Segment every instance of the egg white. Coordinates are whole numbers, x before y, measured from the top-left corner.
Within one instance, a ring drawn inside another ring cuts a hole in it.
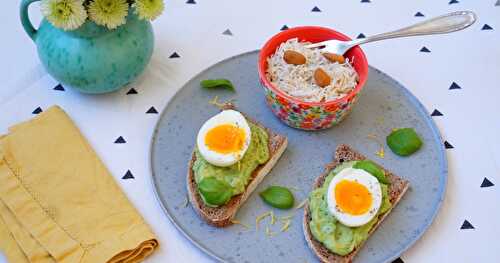
[[[199,130],[197,137],[197,146],[200,153],[206,161],[216,166],[225,167],[232,165],[242,159],[250,144],[251,138],[251,132],[250,127],[246,119],[240,112],[233,110],[224,110],[206,121]],[[241,150],[225,154],[214,151],[208,148],[208,147],[205,143],[205,139],[207,132],[216,127],[225,124],[231,124],[243,129],[245,134],[244,144]]]
[[[327,202],[330,213],[339,221],[346,226],[353,227],[361,226],[367,223],[375,217],[382,203],[382,190],[379,181],[371,174],[361,169],[349,168],[345,168],[338,173],[330,182],[327,192]],[[344,180],[354,181],[363,185],[367,188],[372,198],[372,205],[366,213],[359,215],[353,215],[345,212],[338,208],[334,193],[336,185]]]

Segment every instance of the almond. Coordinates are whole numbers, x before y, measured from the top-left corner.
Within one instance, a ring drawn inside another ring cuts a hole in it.
[[[314,79],[316,84],[322,88],[328,86],[331,82],[331,77],[321,68],[317,68],[314,73]]]
[[[345,58],[341,55],[336,54],[327,52],[321,54],[332,63],[337,62],[340,64],[346,63],[345,62]]]
[[[283,58],[287,64],[300,65],[305,64],[306,62],[306,57],[300,53],[292,50],[287,50],[284,52],[284,56]]]

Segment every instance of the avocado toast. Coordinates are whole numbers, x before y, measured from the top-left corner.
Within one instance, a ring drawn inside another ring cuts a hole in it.
[[[189,200],[196,212],[208,223],[217,227],[224,227],[232,224],[235,216],[237,212],[253,191],[274,166],[283,153],[287,146],[287,138],[268,129],[255,121],[245,117],[247,121],[252,128],[253,134],[258,130],[266,140],[264,144],[265,149],[268,154],[265,162],[260,163],[253,169],[250,172],[248,180],[243,186],[243,191],[239,192],[222,205],[213,206],[208,204],[201,195],[199,185],[197,182],[196,170],[198,173],[213,170],[220,173],[225,169],[241,169],[245,169],[245,163],[242,168],[238,167],[239,163],[234,164],[234,166],[224,167],[217,167],[211,164],[210,169],[200,169],[200,166],[209,165],[203,160],[197,158],[204,158],[196,147],[188,164],[187,181],[187,187]],[[198,175],[198,183],[201,178],[206,175]],[[253,151],[251,145],[248,150]],[[244,156],[242,162],[246,161]],[[256,138],[252,135],[252,140]],[[250,154],[248,152],[244,155]]]
[[[359,243],[342,255],[334,253],[321,242],[317,240],[311,231],[312,212],[310,206],[310,199],[304,210],[303,229],[306,241],[311,249],[322,262],[351,262],[355,256],[359,251],[363,244],[377,228],[385,218],[398,203],[409,187],[409,182],[401,178],[382,168],[389,183],[386,189],[386,196],[384,196],[390,203],[383,212],[379,211],[366,229],[365,236],[361,239]],[[317,189],[323,186],[327,178],[336,167],[342,168],[341,165],[352,161],[366,160],[366,157],[358,153],[346,145],[339,145],[336,150],[334,161],[327,165],[323,174],[316,179],[313,188]]]

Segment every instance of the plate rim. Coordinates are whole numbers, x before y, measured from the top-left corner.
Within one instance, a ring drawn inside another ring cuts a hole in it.
[[[202,74],[210,69],[228,61],[244,56],[260,52],[260,49],[245,52],[225,58],[205,68],[186,81],[167,102],[161,112],[155,124],[153,132],[150,141],[148,154],[150,175],[149,180],[154,192],[155,198],[158,203],[169,220],[175,227],[177,231],[181,233],[189,242],[208,256],[220,262],[229,262],[203,245],[185,231],[173,218],[169,209],[164,205],[164,201],[158,192],[158,186],[156,178],[158,177],[153,169],[153,149],[158,133],[158,127],[163,116],[173,100],[174,100],[186,85]],[[440,210],[445,198],[448,181],[448,161],[446,152],[443,145],[440,146],[440,157],[443,161],[442,166],[441,178],[443,187],[440,188],[439,199],[435,206],[435,210],[423,226],[417,235],[403,246],[401,250],[394,255],[388,257],[383,261],[390,262],[396,259],[416,243],[431,226]],[[440,142],[444,141],[436,124],[425,107],[415,95],[397,80],[384,72],[369,64],[368,68],[373,70],[394,82],[403,92],[405,96],[414,102],[418,111],[422,112],[426,118],[426,122],[429,123],[433,136]]]

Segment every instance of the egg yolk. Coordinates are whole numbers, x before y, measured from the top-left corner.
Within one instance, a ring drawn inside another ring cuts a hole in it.
[[[348,180],[341,180],[335,187],[335,198],[338,208],[344,212],[351,215],[360,215],[366,213],[370,208],[372,204],[372,197],[368,189],[364,185],[354,181]]]
[[[244,144],[245,140],[245,132],[243,129],[231,124],[223,124],[210,129],[207,133],[205,137],[205,144],[209,149],[218,153],[225,154],[230,153],[237,152],[243,149]]]

